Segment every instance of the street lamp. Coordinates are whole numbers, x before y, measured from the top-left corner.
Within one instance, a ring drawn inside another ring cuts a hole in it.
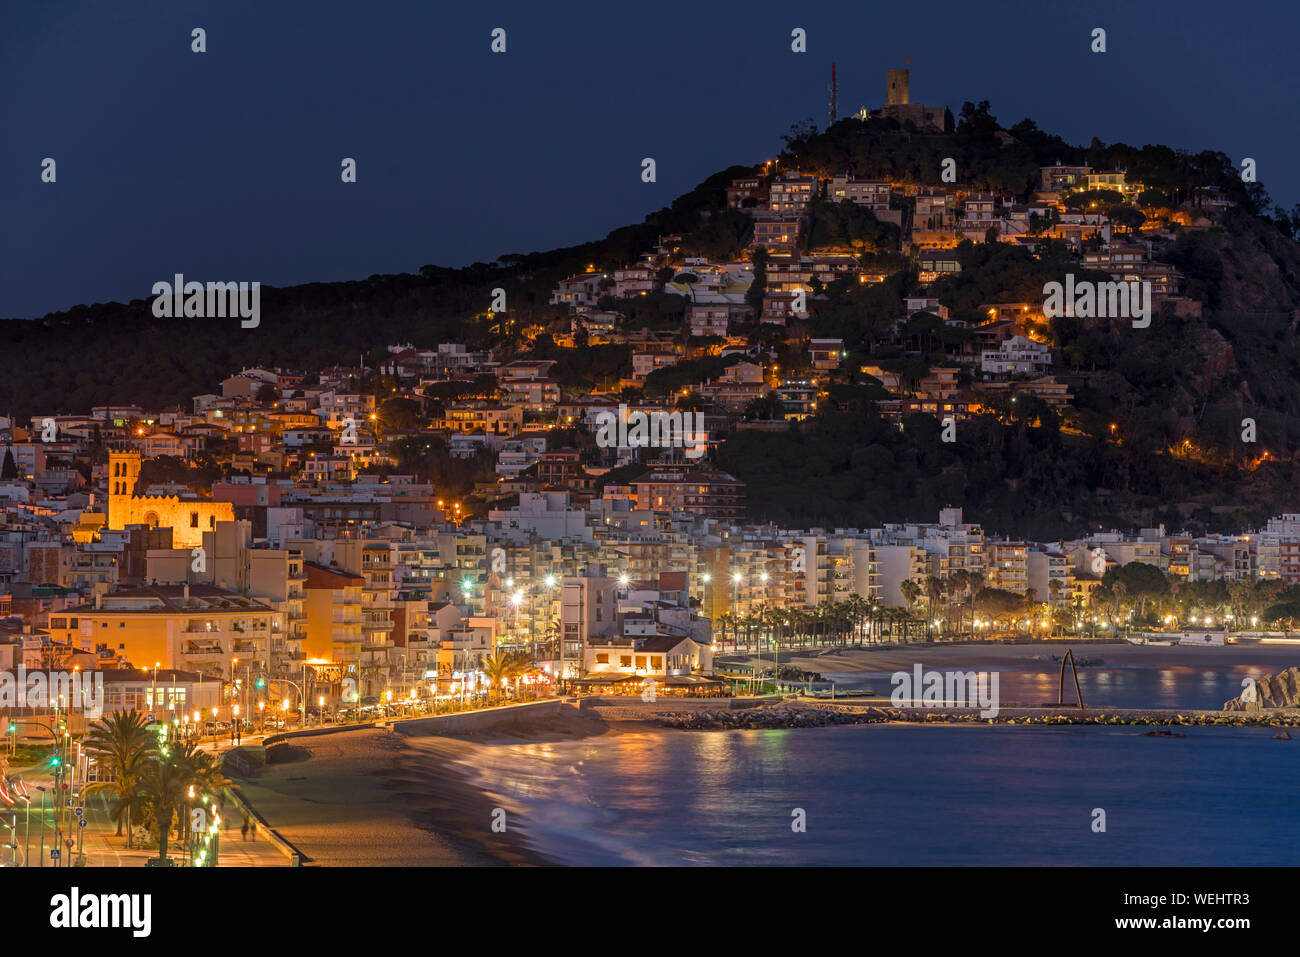
[[[156,661],[153,670],[153,675],[150,700],[151,709],[154,713],[156,721],[157,715],[161,710],[158,706],[156,695],[156,687],[157,671],[161,663]]]
[[[738,586],[743,577],[740,572],[734,572],[731,576],[732,589],[731,590],[731,599],[729,611],[732,616],[734,621],[738,615],[737,604],[737,592]]]

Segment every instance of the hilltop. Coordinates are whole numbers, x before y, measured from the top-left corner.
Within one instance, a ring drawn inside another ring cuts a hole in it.
[[[757,354],[784,369],[808,368],[809,339],[843,342],[842,365],[821,383],[824,399],[815,415],[776,430],[729,429],[715,461],[748,483],[751,519],[857,526],[929,515],[950,502],[988,525],[1045,538],[1101,523],[1239,530],[1295,505],[1300,444],[1300,255],[1294,238],[1300,215],[1271,208],[1260,184],[1245,183],[1226,155],[1117,144],[1070,145],[1027,120],[1003,129],[984,104],[968,104],[942,132],[880,116],[842,120],[824,132],[796,125],[776,161],[722,170],[647,219],[581,246],[522,254],[456,269],[427,265],[416,274],[378,275],[362,280],[263,289],[261,326],[245,332],[234,321],[155,319],[148,300],[78,306],[34,320],[0,320],[0,411],[16,415],[87,412],[95,404],[184,405],[240,368],[266,364],[316,370],[338,363],[377,365],[389,343],[461,342],[501,358],[554,358],[560,384],[578,394],[631,375],[629,346],[589,344],[564,305],[550,302],[556,283],[576,273],[612,273],[658,249],[662,275],[650,296],[601,303],[627,327],[681,331],[688,298],[665,285],[691,256],[718,262],[751,259],[760,282],[767,250],[755,253],[752,210],[728,202],[728,187],[743,177],[771,177],[773,166],[828,180],[840,173],[894,184],[889,211],[866,212],[821,196],[807,205],[801,252],[824,247],[849,251],[861,280],[814,281],[808,314],[777,329],[754,319],[737,327]],[[1032,335],[1051,350],[1053,373],[1073,398],[1064,409],[1032,394],[986,392],[967,366],[980,306],[1041,300],[1043,283],[1067,271],[1106,278],[1079,258],[1101,245],[1088,230],[1104,220],[1118,241],[1140,241],[1179,284],[1148,330],[1060,317],[1043,323]],[[903,237],[933,224],[916,222],[916,197],[923,188],[944,189],[943,161],[955,160],[965,202],[986,194],[1024,205],[1042,194],[1041,169],[1055,165],[1122,171],[1143,188],[1133,196],[1098,190],[1069,198],[1102,209],[1084,214],[1074,244],[1064,219],[1029,215],[1022,245],[969,233],[950,250],[961,271],[928,279]],[[950,365],[980,400],[967,405],[956,443],[941,442],[939,415],[898,405],[890,376],[913,394],[935,368]],[[685,361],[622,390],[624,396],[663,395],[722,372],[716,348],[685,336]],[[947,320],[902,305],[917,296],[933,296]],[[734,425],[773,415],[770,399],[745,410]],[[486,310],[494,288],[505,289],[509,309],[502,315]],[[1243,419],[1254,419],[1258,440],[1242,443]]]

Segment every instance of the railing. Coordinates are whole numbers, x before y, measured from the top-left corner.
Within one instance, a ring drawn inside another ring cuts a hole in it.
[[[220,655],[224,653],[220,645],[208,646],[183,648],[180,653],[184,656],[195,656]]]

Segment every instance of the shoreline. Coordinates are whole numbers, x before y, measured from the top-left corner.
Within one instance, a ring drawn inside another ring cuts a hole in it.
[[[798,728],[872,724],[954,725],[1123,726],[1167,727],[1171,726],[1300,728],[1300,709],[1271,709],[1258,712],[1116,708],[1071,709],[1067,706],[1040,707],[1009,705],[1000,707],[996,716],[983,716],[977,707],[890,706],[879,702],[831,703],[818,699],[788,698],[763,707],[731,711],[700,709],[672,714],[657,719],[662,726],[682,730],[713,730]]]
[[[400,721],[390,728],[356,729],[287,739],[268,748],[266,765],[251,776],[233,778],[242,795],[259,816],[301,854],[303,866],[556,866],[529,844],[527,823],[509,802],[470,783],[461,763],[473,760],[480,748],[516,744],[544,744],[622,733],[630,722],[608,721],[573,710],[572,714],[544,717],[521,727],[441,736],[402,729]],[[493,829],[498,807],[506,811],[504,832]]]
[[[995,668],[1037,665],[1059,667],[1059,662],[1050,660],[1052,655],[1063,656],[1066,650],[1073,650],[1076,658],[1101,658],[1107,667],[1131,666],[1161,668],[1213,665],[1257,666],[1277,671],[1298,663],[1300,649],[1293,645],[1251,643],[1210,647],[1133,645],[1123,641],[1074,641],[1057,639],[1013,644],[982,642],[947,642],[819,649],[782,649],[779,664],[825,675],[851,675],[908,671],[916,664],[961,668]],[[760,657],[752,655],[726,655],[724,662],[772,666],[771,654]]]
[[[473,767],[495,761],[490,749],[523,745],[545,749],[550,744],[629,733],[678,734],[700,731],[787,729],[874,724],[926,726],[1128,726],[1149,735],[1179,736],[1164,729],[1182,726],[1300,729],[1300,708],[1253,711],[1095,707],[1084,712],[1070,706],[1006,704],[995,717],[980,717],[978,708],[895,707],[887,697],[835,700],[788,696],[738,702],[734,699],[662,698],[657,703],[613,696],[586,698],[555,713],[488,730],[434,734],[398,720],[387,727],[347,730],[285,739],[268,749],[266,766],[234,783],[261,817],[301,853],[304,866],[559,866],[534,848],[527,818],[510,796],[493,793],[473,782]],[[809,671],[847,675],[908,669],[918,663],[941,668],[1057,668],[1047,652],[1063,653],[1070,645],[1038,643],[1030,645],[917,645],[875,649],[826,649],[781,659]],[[1088,644],[1089,654],[1103,657],[1107,667],[1173,668],[1192,665],[1257,666],[1272,674],[1296,662],[1296,649],[1283,647],[1175,648]],[[509,783],[522,796],[528,792],[527,774]]]

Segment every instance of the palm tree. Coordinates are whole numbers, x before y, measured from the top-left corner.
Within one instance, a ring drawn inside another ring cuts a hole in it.
[[[867,637],[869,641],[874,638],[878,643],[879,635],[879,618],[882,606],[881,600],[876,595],[866,599],[864,612],[867,618]]]
[[[948,617],[954,621],[953,634],[954,638],[960,634],[961,628],[961,612],[960,608],[965,596],[965,592],[969,579],[969,573],[963,569],[958,569],[951,572],[947,578],[948,588]],[[953,605],[957,605],[957,614],[953,614]]]
[[[226,791],[232,782],[224,776],[219,762],[215,754],[201,750],[192,742],[186,742],[176,746],[173,758],[180,767],[188,782],[186,788],[188,797],[198,792],[205,792],[214,796],[217,808],[224,808]],[[183,809],[176,822],[178,840],[185,842],[189,837],[191,825],[189,815],[183,813]]]
[[[480,664],[480,668],[488,679],[490,695],[499,698],[505,682],[516,674],[518,667],[513,654],[505,652],[497,652],[484,658]]]
[[[1123,607],[1127,593],[1127,586],[1124,582],[1116,580],[1111,587],[1113,598],[1113,616],[1116,622],[1116,627],[1118,627],[1118,623],[1122,616]]]
[[[718,623],[721,628],[724,641],[726,640],[729,629],[734,629],[735,618],[730,612],[723,612],[718,617]],[[732,633],[734,639],[734,630]]]
[[[829,614],[827,601],[822,600],[811,610],[811,621],[814,644],[828,644],[828,632]]]
[[[518,651],[509,653],[510,665],[509,678],[513,684],[515,693],[518,692],[518,680],[534,668],[534,660],[528,653]]]
[[[921,585],[916,581],[909,578],[900,583],[899,589],[901,595],[906,603],[909,612],[919,599],[922,592]]]
[[[138,795],[141,778],[144,773],[153,740],[143,716],[134,709],[127,712],[118,711],[94,723],[90,728],[83,746],[112,776],[112,780],[91,783],[87,788],[87,793],[112,792],[115,802],[112,812],[117,825],[116,836],[122,836],[124,823],[126,828],[127,847],[132,848],[131,812]]]
[[[928,603],[928,611],[927,632],[935,618],[936,605],[942,597],[944,589],[944,583],[938,576],[930,575],[924,579],[923,587]]]
[[[854,645],[861,647],[861,625],[864,619],[866,603],[857,593],[850,595],[843,604],[847,615],[852,626]]]
[[[965,576],[965,584],[971,622],[971,636],[974,640],[975,603],[979,592],[983,588],[985,577],[983,573],[978,571],[966,571]]]
[[[1065,584],[1060,579],[1054,578],[1049,580],[1048,587],[1051,603],[1054,609],[1059,603],[1060,594]]]
[[[178,807],[183,807],[192,778],[190,767],[182,756],[183,752],[174,744],[169,748],[164,745],[156,748],[147,762],[139,786],[142,799],[153,809],[158,829],[160,862],[167,860],[167,848],[173,818]]]

